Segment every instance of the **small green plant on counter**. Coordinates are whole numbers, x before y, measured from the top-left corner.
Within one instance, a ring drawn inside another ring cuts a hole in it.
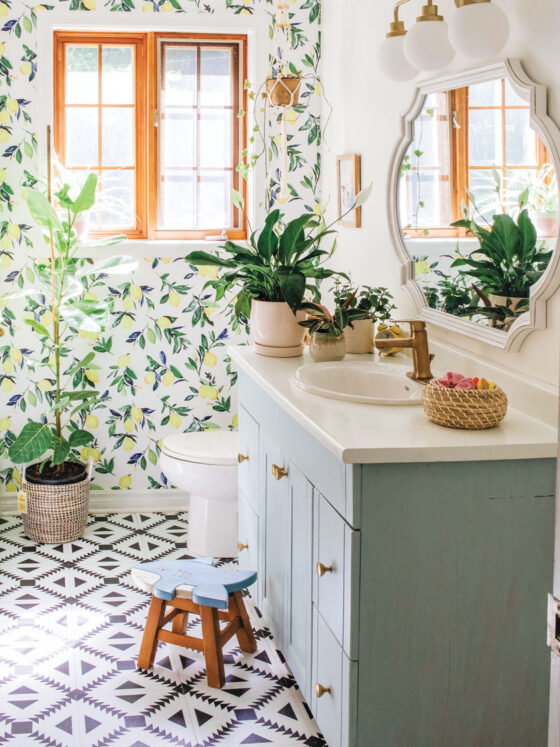
[[[337,305],[343,306],[348,299],[351,298],[350,309],[357,309],[363,313],[362,319],[370,319],[374,321],[385,321],[391,318],[391,313],[396,307],[393,303],[393,297],[389,290],[383,287],[359,286],[354,291],[351,282],[336,279],[333,290],[334,300]]]
[[[349,295],[346,295],[335,302],[335,307],[332,313],[323,305],[313,302],[304,302],[300,308],[307,313],[307,318],[299,322],[300,325],[308,329],[310,334],[319,333],[331,336],[337,337],[343,334],[345,328],[352,324],[352,322],[367,318],[367,312],[352,306],[356,293],[354,292]]]
[[[541,212],[551,216],[558,217],[560,210],[558,184],[557,176],[554,167],[551,163],[544,163],[535,175],[529,179],[528,190],[528,205],[534,211]]]
[[[51,249],[51,258],[33,260],[33,273],[38,285],[6,294],[1,298],[27,297],[31,299],[49,299],[53,325],[42,325],[37,314],[24,320],[39,337],[42,350],[47,356],[52,373],[53,390],[45,392],[48,408],[40,420],[28,422],[9,447],[9,455],[14,464],[25,464],[43,459],[37,470],[54,480],[64,478],[66,472],[71,472],[73,463],[66,461],[74,450],[91,442],[95,436],[77,426],[73,418],[79,411],[92,405],[100,398],[91,381],[95,376],[78,378],[88,384],[90,388],[75,388],[72,381],[82,371],[95,372],[95,352],[90,352],[81,360],[66,364],[64,360],[70,353],[68,338],[78,330],[101,332],[109,325],[110,311],[106,304],[84,298],[88,282],[102,275],[117,273],[129,273],[135,269],[137,262],[128,256],[111,256],[96,262],[77,257],[78,242],[74,224],[78,216],[89,211],[95,203],[97,176],[90,173],[75,200],[70,197],[70,186],[66,183],[55,195],[60,208],[61,217],[42,193],[35,189],[28,189],[26,195],[27,204],[34,223],[42,230],[43,236]],[[117,236],[95,243],[109,245],[120,241],[125,237]]]

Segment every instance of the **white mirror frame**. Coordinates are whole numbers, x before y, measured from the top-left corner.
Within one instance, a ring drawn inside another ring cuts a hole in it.
[[[545,329],[547,322],[547,301],[560,285],[560,236],[556,241],[549,266],[539,281],[532,286],[530,294],[530,310],[518,317],[507,332],[478,324],[427,306],[423,291],[415,279],[414,262],[408,254],[400,228],[398,196],[402,160],[413,138],[413,124],[423,107],[427,94],[451,90],[503,77],[507,77],[518,95],[530,103],[530,123],[548,149],[556,173],[560,176],[560,131],[547,112],[547,90],[545,86],[537,84],[528,76],[519,60],[510,58],[486,66],[445,76],[419,82],[413,104],[402,120],[402,136],[393,154],[389,184],[388,205],[388,217],[393,243],[401,263],[401,282],[413,299],[419,317],[429,322],[460,334],[504,350],[518,350],[526,336],[535,329]]]

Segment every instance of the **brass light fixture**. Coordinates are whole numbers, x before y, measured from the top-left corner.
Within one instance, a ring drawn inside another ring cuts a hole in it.
[[[411,65],[405,56],[403,49],[404,42],[407,32],[405,28],[404,22],[399,19],[399,8],[411,0],[398,0],[394,6],[394,19],[390,25],[390,30],[387,34],[380,47],[378,53],[378,62],[381,68],[388,77],[394,80],[401,81],[409,80],[413,78],[417,75],[418,69]]]
[[[507,41],[509,34],[509,25],[506,15],[492,0],[454,0],[458,10],[454,13],[450,23],[449,34],[451,42],[458,52],[470,58],[478,59],[491,57],[497,54],[503,47]]]
[[[431,71],[447,66],[453,59],[455,52],[449,41],[448,34],[448,26],[443,17],[438,11],[438,6],[434,4],[429,0],[422,8],[422,14],[418,17],[417,21],[408,34],[404,42],[404,53],[410,63],[422,70]]]

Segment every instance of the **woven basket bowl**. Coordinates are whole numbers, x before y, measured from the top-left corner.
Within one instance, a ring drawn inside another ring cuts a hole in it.
[[[279,79],[273,78],[266,81],[267,91],[270,103],[274,106],[284,107],[297,105],[299,101],[301,82],[301,78],[281,78]]]
[[[82,536],[87,523],[90,482],[88,476],[86,479],[79,482],[66,485],[41,485],[22,481],[22,488],[27,494],[27,512],[23,514],[24,529],[26,536],[37,542],[44,543],[63,543],[72,541]]]
[[[507,397],[503,390],[498,387],[492,390],[471,390],[449,389],[431,381],[425,388],[423,395],[423,404],[425,413],[431,420],[439,425],[453,428],[475,430],[481,430],[495,427],[502,421],[506,414],[508,402]]]

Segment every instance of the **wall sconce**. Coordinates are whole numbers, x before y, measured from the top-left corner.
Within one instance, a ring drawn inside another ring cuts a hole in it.
[[[380,47],[378,53],[378,61],[381,68],[386,75],[393,80],[400,81],[410,80],[418,74],[418,69],[412,66],[405,56],[403,47],[405,38],[407,33],[404,24],[399,18],[398,13],[399,7],[410,0],[398,0],[394,7],[394,20],[390,25],[390,30],[387,34]]]
[[[409,62],[421,70],[429,71],[439,69],[450,63],[455,56],[455,52],[449,40],[448,25],[438,11],[438,7],[428,0],[428,4],[423,6],[422,13],[406,37],[404,44],[404,53]]]
[[[454,13],[449,25],[449,36],[452,44],[459,53],[471,58],[483,58],[490,57],[498,53],[505,45],[509,36],[509,22],[504,12],[490,0],[455,0],[458,10]]]
[[[390,31],[381,45],[378,56],[379,65],[389,78],[402,81],[412,79],[418,70],[431,71],[445,67],[453,60],[456,51],[470,58],[486,58],[494,55],[502,49],[509,37],[509,23],[503,11],[490,0],[455,0],[457,9],[448,25],[432,0],[422,7],[422,13],[408,33],[398,15],[398,8],[411,0],[398,0],[394,7],[394,20],[390,26]]]

